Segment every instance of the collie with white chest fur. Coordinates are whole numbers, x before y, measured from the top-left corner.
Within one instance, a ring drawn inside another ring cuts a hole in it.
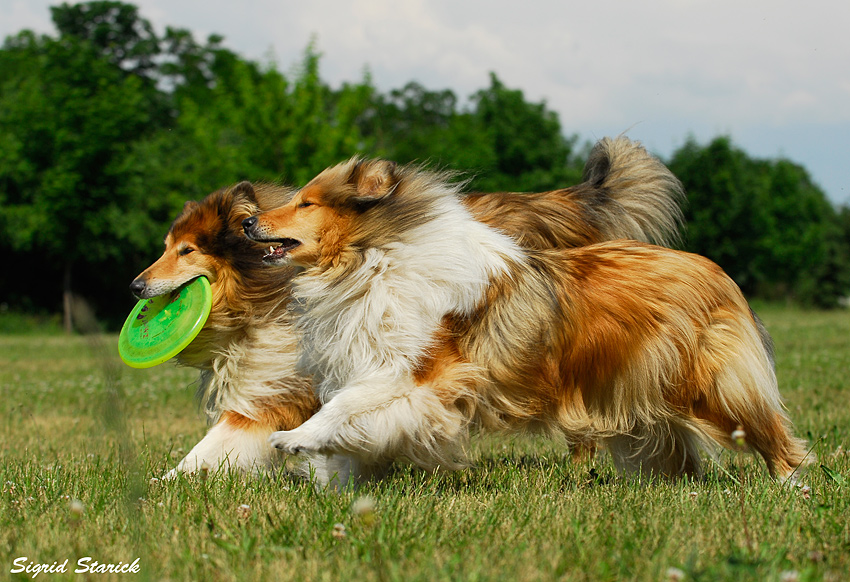
[[[284,206],[244,220],[247,237],[274,246],[265,259],[268,264],[290,264],[303,270],[291,281],[295,328],[300,336],[299,371],[310,376],[323,407],[300,427],[272,434],[270,443],[288,453],[349,455],[363,464],[381,466],[403,456],[426,469],[456,467],[464,462],[462,446],[471,429],[534,429],[563,434],[569,444],[605,443],[620,470],[670,476],[701,474],[700,451],[732,445],[730,435],[740,424],[746,432],[748,445],[764,457],[771,476],[789,478],[806,457],[805,443],[794,437],[777,388],[769,338],[733,281],[717,266],[703,257],[635,242],[619,241],[562,250],[524,250],[510,237],[473,219],[450,176],[386,162],[355,159],[321,172]]]
[[[208,277],[214,294],[212,311],[201,333],[176,359],[201,371],[199,394],[213,427],[168,475],[199,470],[200,466],[249,472],[278,468],[287,457],[266,444],[270,433],[295,428],[320,408],[308,378],[295,372],[296,334],[292,332],[288,312],[288,282],[296,270],[292,268],[270,269],[263,265],[261,246],[245,238],[241,223],[247,217],[288,203],[295,191],[274,185],[242,183],[212,193],[199,202],[188,202],[166,233],[164,254],[131,282],[132,293],[144,298],[170,293],[198,276]],[[600,139],[587,159],[583,183],[568,188],[538,193],[482,193],[466,195],[462,202],[479,222],[496,226],[527,248],[573,247],[620,238],[639,239],[665,245],[676,241],[681,221],[680,201],[683,194],[679,183],[664,165],[638,143],[622,137]],[[359,469],[348,459],[330,459],[316,456],[304,471],[316,475],[318,481],[327,482],[334,475],[344,483],[350,470],[362,476],[368,468]]]

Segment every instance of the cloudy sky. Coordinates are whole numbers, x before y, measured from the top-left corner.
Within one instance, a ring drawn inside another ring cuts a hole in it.
[[[565,132],[589,140],[625,132],[665,158],[692,135],[702,142],[724,133],[754,157],[786,157],[805,166],[835,203],[850,203],[850,3],[831,0],[670,0],[572,2],[568,0],[365,0],[345,2],[341,0],[135,0],[142,13],[161,33],[166,25],[191,29],[200,40],[212,32],[224,35],[227,46],[248,59],[267,61],[272,57],[285,72],[296,62],[312,37],[322,54],[322,77],[333,85],[360,80],[367,66],[381,91],[397,88],[414,79],[433,89],[450,88],[463,98],[488,85],[488,72],[495,71],[508,87],[522,89],[529,101],[544,101],[558,113]],[[0,0],[0,35],[5,36],[25,28],[52,34],[47,0]]]

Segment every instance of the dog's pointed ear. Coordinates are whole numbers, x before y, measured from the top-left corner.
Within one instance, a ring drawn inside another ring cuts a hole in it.
[[[384,160],[359,161],[351,172],[350,183],[354,185],[357,193],[356,197],[357,201],[367,202],[378,201],[393,193],[398,181],[396,172],[397,166],[395,162]]]
[[[254,204],[257,204],[256,193],[252,184],[248,181],[243,181],[234,186],[231,191],[235,202],[246,202]]]

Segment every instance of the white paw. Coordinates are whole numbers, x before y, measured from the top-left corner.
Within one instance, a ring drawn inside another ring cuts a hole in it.
[[[311,453],[315,453],[320,451],[320,445],[312,439],[307,438],[296,430],[290,431],[281,431],[275,432],[269,437],[268,441],[271,446],[288,454]]]
[[[169,481],[175,479],[179,473],[177,468],[174,468],[160,478],[161,481]]]

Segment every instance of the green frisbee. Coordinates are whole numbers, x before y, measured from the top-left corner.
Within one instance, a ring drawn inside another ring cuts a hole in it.
[[[212,305],[212,293],[210,284],[207,278],[199,277],[170,293],[148,299],[141,299],[130,313],[120,332],[118,349],[121,359],[128,365],[135,368],[147,368],[161,364],[181,352],[198,334],[209,316]]]

